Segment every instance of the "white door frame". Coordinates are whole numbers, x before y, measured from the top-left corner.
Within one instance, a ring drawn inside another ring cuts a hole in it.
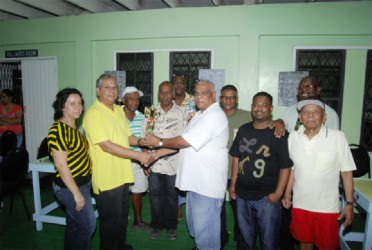
[[[29,153],[30,161],[34,161],[36,159],[38,148],[41,142],[47,135],[50,127],[53,121],[53,110],[51,106],[58,89],[58,80],[57,57],[31,57],[29,58],[10,58],[0,59],[0,63],[14,62],[18,62],[21,64],[22,76],[22,89],[23,95],[25,136],[26,142],[26,148]],[[24,76],[23,68],[22,64],[27,63],[26,61],[39,61],[45,63],[45,60],[50,60],[54,65],[51,66],[53,69],[55,64],[55,73],[54,71],[48,76],[47,81],[43,75],[46,72],[32,72],[33,75]],[[31,84],[37,88],[36,91],[27,90],[27,81],[31,81]],[[31,79],[23,79],[26,77]]]

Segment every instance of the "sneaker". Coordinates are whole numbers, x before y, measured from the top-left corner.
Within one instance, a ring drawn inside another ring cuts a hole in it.
[[[168,238],[171,240],[175,240],[177,237],[177,230],[175,229],[169,229],[168,231],[167,229]]]
[[[151,239],[155,240],[159,238],[160,234],[160,230],[156,228],[152,228],[150,235],[150,239]]]
[[[151,231],[151,227],[148,223],[144,222],[139,223],[141,224],[133,224],[133,228],[137,230],[140,230],[149,232]]]

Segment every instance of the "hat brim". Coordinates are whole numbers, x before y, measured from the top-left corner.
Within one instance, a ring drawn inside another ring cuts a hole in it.
[[[299,102],[298,103],[297,107],[300,112],[301,110],[301,109],[307,105],[316,105],[320,107],[324,110],[325,108],[325,106],[323,102],[319,100],[303,100]]]

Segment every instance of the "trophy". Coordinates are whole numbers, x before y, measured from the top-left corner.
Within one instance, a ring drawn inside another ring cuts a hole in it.
[[[158,116],[159,118],[160,112],[154,106],[153,104],[151,107],[145,107],[144,114],[145,112],[145,117],[148,119],[146,127],[146,133],[148,133],[153,134],[153,130],[155,125],[155,121]]]

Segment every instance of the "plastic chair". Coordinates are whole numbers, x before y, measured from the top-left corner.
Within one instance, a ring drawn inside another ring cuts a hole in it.
[[[7,130],[1,135],[0,140],[0,155],[3,157],[7,156],[6,155],[17,147],[17,138],[16,134],[12,131],[11,130]]]
[[[11,195],[11,200],[9,210],[9,214],[13,213],[12,212],[14,195],[17,194],[21,197],[22,202],[28,218],[30,221],[31,219],[30,213],[23,193],[23,185],[25,177],[28,171],[29,155],[26,149],[22,148],[17,148],[8,153],[8,156],[4,157],[0,165],[0,175],[1,179],[0,192],[0,201],[7,195]]]
[[[353,176],[354,178],[363,176],[367,174],[368,174],[368,178],[371,178],[370,162],[370,158],[368,152],[363,146],[355,144],[350,144],[350,149],[357,169],[353,172]]]

